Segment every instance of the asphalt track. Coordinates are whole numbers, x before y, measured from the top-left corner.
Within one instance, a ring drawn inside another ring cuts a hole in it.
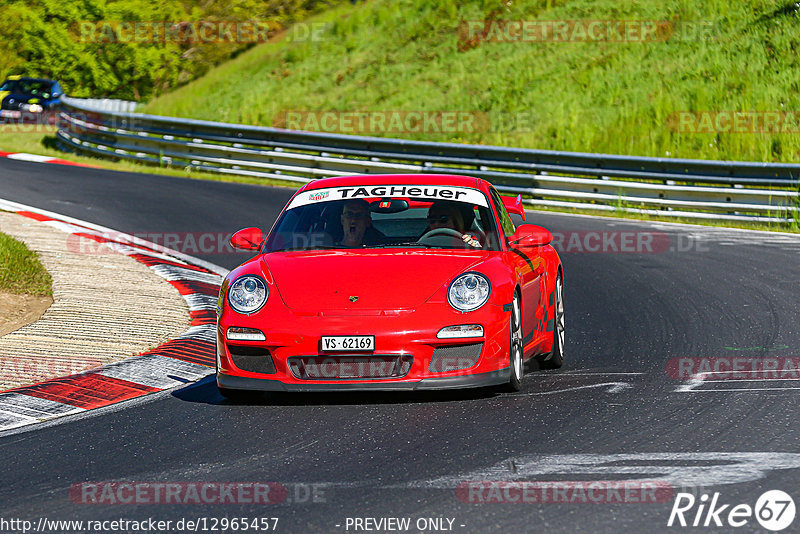
[[[756,373],[750,380],[688,380],[667,371],[672,358],[751,358],[798,357],[800,342],[800,242],[797,238],[559,215],[531,214],[528,218],[568,237],[586,232],[657,232],[669,245],[651,253],[563,251],[567,321],[567,362],[564,369],[527,375],[522,393],[511,395],[479,391],[439,394],[341,394],[281,396],[241,405],[222,400],[211,379],[114,407],[0,436],[0,519],[84,520],[278,517],[277,532],[358,532],[351,518],[410,518],[412,533],[419,518],[443,518],[452,532],[728,532],[731,527],[666,527],[676,493],[719,494],[719,503],[753,505],[765,490],[779,489],[800,498],[800,434],[796,415],[800,378],[790,371],[771,381]],[[229,232],[248,225],[268,227],[290,194],[289,190],[2,160],[0,164],[0,197],[136,234],[155,232]],[[276,482],[288,491],[280,504],[86,504],[70,499],[73,484],[100,482]],[[468,502],[458,485],[478,481],[617,481],[639,479],[668,482],[672,496],[659,502],[586,502],[570,492],[567,502]],[[231,268],[245,258],[235,254],[197,254],[200,258]],[[754,517],[739,532],[764,531]],[[787,531],[798,531],[799,517]],[[691,524],[697,507],[685,516]]]

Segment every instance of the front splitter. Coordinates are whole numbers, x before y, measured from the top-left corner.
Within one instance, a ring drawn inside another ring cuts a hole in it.
[[[406,391],[462,389],[494,386],[508,383],[510,376],[510,367],[499,370],[477,374],[460,376],[428,378],[412,382],[407,381],[393,383],[389,382],[319,383],[284,383],[277,380],[234,376],[217,373],[217,383],[219,387],[235,390],[290,392],[324,392],[347,391]]]

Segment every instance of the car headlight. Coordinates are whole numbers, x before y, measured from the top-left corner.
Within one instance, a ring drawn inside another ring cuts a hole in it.
[[[491,286],[487,277],[477,272],[468,272],[457,277],[450,285],[447,292],[447,299],[449,304],[458,311],[463,312],[473,311],[484,305],[488,300],[491,290]]]
[[[268,297],[268,289],[265,283],[260,277],[252,275],[245,275],[235,280],[230,286],[228,293],[228,302],[235,311],[242,314],[250,314],[259,310],[265,303]]]
[[[34,113],[42,112],[43,111],[43,107],[41,105],[37,104],[33,103],[35,104],[25,104],[21,106],[23,110],[28,111]]]

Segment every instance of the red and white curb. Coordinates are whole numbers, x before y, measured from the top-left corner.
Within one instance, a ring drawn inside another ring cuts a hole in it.
[[[80,413],[144,395],[186,385],[214,372],[216,353],[216,305],[219,288],[226,270],[218,266],[144,240],[100,226],[43,210],[0,199],[0,209],[13,212],[39,221],[70,234],[98,241],[146,265],[178,290],[190,307],[191,327],[181,335],[139,355],[78,374],[50,379],[33,385],[19,387],[0,393],[0,432],[67,415]]]
[[[62,159],[49,156],[40,155],[21,152],[17,153],[13,153],[0,151],[0,157],[5,158],[24,161],[65,165],[94,168],[101,168],[96,166]]]

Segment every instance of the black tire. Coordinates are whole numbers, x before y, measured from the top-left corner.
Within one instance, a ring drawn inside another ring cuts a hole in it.
[[[524,374],[524,360],[522,330],[522,318],[519,295],[515,293],[512,303],[512,308],[510,322],[509,370],[509,381],[501,387],[502,391],[509,392],[516,392],[521,390],[521,381]]]
[[[556,282],[555,294],[554,311],[553,346],[551,352],[540,361],[540,369],[556,369],[562,367],[564,362],[564,345],[565,333],[563,287],[562,277],[559,272]]]

